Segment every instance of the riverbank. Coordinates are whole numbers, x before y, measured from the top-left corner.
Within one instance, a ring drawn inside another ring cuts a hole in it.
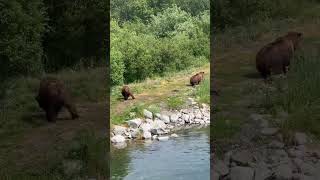
[[[117,125],[113,126],[111,133],[111,141],[114,146],[121,148],[126,147],[126,140],[152,140],[165,141],[171,138],[175,138],[179,136],[173,132],[183,129],[191,128],[196,126],[201,127],[207,127],[210,123],[210,107],[206,104],[202,103],[202,104],[197,103],[194,99],[188,97],[185,107],[179,110],[171,110],[163,111],[159,113],[153,113],[146,109],[143,110],[144,118],[136,118],[126,121],[126,125],[121,126]]]

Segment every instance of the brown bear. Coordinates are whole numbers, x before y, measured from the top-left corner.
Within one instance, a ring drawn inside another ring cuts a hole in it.
[[[190,82],[191,86],[198,85],[204,78],[204,72],[200,72],[194,75],[190,78]]]
[[[72,119],[75,119],[79,117],[76,108],[72,102],[69,92],[66,89],[63,82],[62,81],[52,77],[47,77],[41,80],[39,89],[38,94],[35,98],[39,105],[46,113],[46,117],[49,122],[55,122],[58,114],[62,108],[63,107],[67,108],[67,109],[70,113],[72,117]]]
[[[256,58],[256,67],[258,71],[264,79],[265,79],[271,75],[271,73],[276,74],[287,73],[287,68],[288,68],[290,64],[290,60],[292,59],[294,52],[302,39],[303,34],[298,32],[288,32],[286,35],[278,38],[274,41],[270,43],[265,46],[257,53]]]
[[[129,87],[127,86],[123,86],[123,87],[121,92],[125,100],[129,100],[128,99],[131,95],[132,99],[136,99],[135,98],[131,92]]]

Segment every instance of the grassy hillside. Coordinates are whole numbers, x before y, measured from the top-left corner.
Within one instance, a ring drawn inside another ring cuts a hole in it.
[[[191,68],[187,70],[175,73],[168,73],[162,77],[156,77],[137,83],[132,83],[127,85],[131,88],[136,99],[134,100],[129,99],[128,101],[124,101],[121,94],[121,90],[122,86],[116,86],[112,88],[111,97],[111,124],[120,124],[134,117],[132,114],[135,113],[136,117],[141,116],[144,108],[148,108],[149,110],[154,112],[158,112],[162,109],[177,109],[184,105],[187,97],[191,97],[195,98],[198,102],[210,104],[210,83],[209,79],[210,71],[210,64],[205,64],[205,65],[198,67]],[[191,76],[200,71],[205,71],[205,79],[200,85],[195,88],[189,87],[189,81]]]
[[[76,120],[70,120],[70,115],[65,110],[59,114],[57,122],[52,124],[47,122],[43,110],[39,108],[37,103],[34,98],[36,96],[39,85],[39,78],[23,77],[12,79],[7,82],[5,91],[3,91],[2,95],[0,111],[1,115],[0,138],[1,145],[0,156],[0,175],[4,174],[7,179],[16,179],[22,177],[26,179],[40,179],[47,178],[54,179],[71,178],[89,176],[93,177],[102,176],[106,176],[108,167],[107,154],[105,150],[107,147],[106,134],[106,86],[101,83],[106,81],[105,76],[105,68],[97,68],[93,69],[83,70],[77,71],[67,70],[54,74],[48,75],[57,77],[63,80],[70,91],[80,115],[80,118]],[[66,175],[64,162],[69,161],[79,162],[82,165],[77,174],[70,174]]]
[[[319,139],[319,128],[320,122],[318,118],[319,97],[318,82],[319,71],[320,65],[317,60],[319,57],[319,44],[320,34],[318,30],[320,26],[320,17],[318,13],[319,5],[306,10],[301,9],[301,14],[297,17],[293,18],[274,18],[253,24],[226,29],[222,32],[217,32],[215,38],[215,71],[218,87],[221,91],[221,95],[218,99],[215,115],[215,121],[212,126],[211,132],[212,138],[218,148],[233,141],[246,123],[251,123],[249,117],[252,113],[272,114],[274,120],[272,123],[280,127],[284,133],[288,135],[288,140],[292,137],[291,134],[295,131],[303,131],[315,135]],[[296,54],[291,70],[286,78],[274,78],[272,84],[266,85],[260,77],[255,67],[255,55],[262,46],[289,31],[298,31],[304,33],[304,39],[302,43],[301,48]]]

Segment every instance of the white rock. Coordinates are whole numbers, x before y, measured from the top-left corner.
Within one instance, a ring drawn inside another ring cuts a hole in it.
[[[140,125],[140,129],[143,131],[141,132],[150,132],[152,128],[152,125],[148,123],[143,123]]]
[[[149,111],[145,109],[143,111],[144,116],[149,119],[153,119],[153,115],[152,112]]]
[[[118,149],[123,149],[127,147],[127,143],[125,142],[121,142],[123,143],[119,143],[113,144],[114,147]]]
[[[152,129],[161,129],[159,128],[165,129],[166,128],[166,124],[162,121],[160,120],[157,120],[153,121],[151,125],[152,127]]]
[[[195,113],[195,118],[200,119],[202,119],[202,113],[200,111]]]
[[[151,133],[146,131],[147,132],[143,132],[143,136],[141,136],[145,139],[151,139],[152,136]]]
[[[145,122],[151,124],[153,123],[153,120],[151,119],[146,119]]]
[[[168,134],[169,132],[170,131],[160,128],[156,129],[151,129],[151,133],[154,135],[159,135]]]
[[[153,135],[152,138],[152,140],[156,140],[158,136],[159,135]]]
[[[127,123],[129,126],[129,127],[133,128],[137,128],[142,124],[142,120],[139,118],[135,118],[137,119],[134,119],[127,121]]]
[[[113,127],[113,131],[114,135],[122,135],[126,133],[127,129],[126,127],[116,125]]]
[[[174,133],[175,134],[171,134],[171,137],[175,138],[180,137],[178,135]]]
[[[165,141],[169,140],[169,137],[167,136],[160,136],[162,137],[157,137],[157,140],[161,141]]]
[[[156,117],[160,119],[161,118],[161,114],[160,113],[156,113],[155,116]]]
[[[170,121],[174,123],[177,122],[178,118],[179,118],[177,114],[172,114],[170,117]]]
[[[140,134],[140,130],[138,129],[131,129],[130,131],[132,139],[133,138],[138,138]]]
[[[161,115],[161,118],[160,118],[163,122],[167,124],[170,123],[170,119],[169,116],[165,115]]]
[[[121,143],[125,142],[125,138],[121,135],[117,135],[113,137],[112,136],[111,141],[113,143]]]
[[[183,114],[182,117],[183,120],[187,123],[191,122],[190,121],[189,118],[191,117],[187,114]]]

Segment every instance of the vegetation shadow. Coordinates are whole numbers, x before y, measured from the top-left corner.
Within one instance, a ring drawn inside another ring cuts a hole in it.
[[[253,73],[248,73],[243,76],[250,79],[260,79],[261,77],[259,73],[255,73],[251,72]]]

